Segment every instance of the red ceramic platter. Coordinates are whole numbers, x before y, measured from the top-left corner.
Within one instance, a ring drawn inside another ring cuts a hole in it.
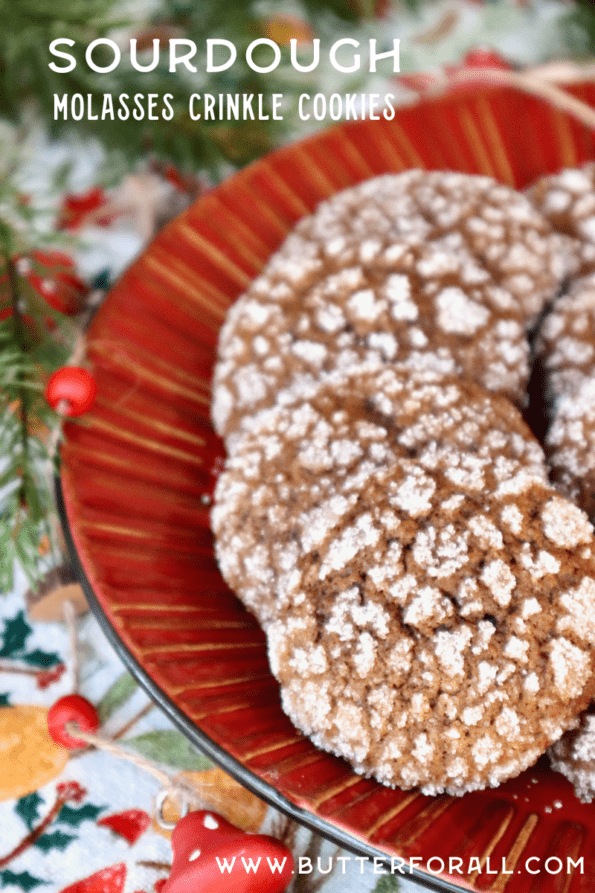
[[[295,729],[281,710],[277,684],[269,672],[264,634],[223,583],[214,558],[208,506],[224,452],[209,420],[210,382],[218,332],[229,306],[254,278],[297,220],[338,190],[380,173],[417,167],[487,174],[521,188],[543,173],[595,159],[595,135],[563,113],[513,89],[496,88],[455,94],[399,110],[393,120],[349,122],[283,149],[248,167],[202,198],[161,233],[111,292],[89,329],[88,356],[99,390],[95,406],[81,423],[66,425],[59,494],[69,540],[90,600],[125,662],[172,718],[201,749],[253,791],[297,820],[362,855],[405,859],[407,876],[440,890],[468,889],[506,893],[576,893],[592,889],[595,866],[595,808],[579,803],[565,778],[548,770],[546,761],[501,787],[456,798],[393,790],[355,774],[345,762],[321,751]],[[595,86],[575,85],[574,94],[595,106]]]

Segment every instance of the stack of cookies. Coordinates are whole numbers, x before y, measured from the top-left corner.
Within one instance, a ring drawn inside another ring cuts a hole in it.
[[[346,758],[356,770],[392,786],[458,794],[496,784],[521,772],[576,722],[595,693],[595,578],[595,536],[586,514],[576,504],[576,487],[557,473],[555,490],[542,448],[523,420],[535,332],[552,395],[572,376],[563,359],[573,352],[561,344],[580,339],[574,322],[545,316],[569,274],[585,276],[589,255],[568,223],[548,218],[546,186],[538,202],[486,177],[416,170],[380,177],[336,195],[303,219],[230,312],[222,330],[213,390],[213,422],[226,441],[228,459],[217,484],[212,521],[221,573],[267,632],[272,671],[280,682],[284,710],[320,746]],[[578,459],[572,467],[575,480],[584,476]],[[581,329],[587,344],[590,317]]]
[[[587,512],[591,519],[595,521],[595,163],[589,163],[581,168],[564,170],[558,174],[542,178],[527,191],[528,196],[558,232],[568,238],[568,257],[571,273],[570,282],[544,319],[536,340],[536,358],[543,370],[545,408],[549,423],[545,438],[545,447],[552,478],[558,490]],[[550,750],[552,766],[572,780],[579,798],[588,803],[595,797],[595,702],[580,716],[578,729],[563,736]]]

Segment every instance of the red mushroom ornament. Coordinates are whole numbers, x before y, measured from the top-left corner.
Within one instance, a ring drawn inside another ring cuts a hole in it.
[[[170,876],[160,893],[222,893],[228,889],[238,893],[282,893],[287,887],[293,875],[294,863],[290,850],[278,840],[268,835],[249,834],[238,829],[217,814],[209,811],[193,811],[178,822],[172,834],[173,862]]]

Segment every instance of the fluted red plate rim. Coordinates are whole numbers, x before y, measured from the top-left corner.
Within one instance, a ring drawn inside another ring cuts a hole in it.
[[[254,794],[305,827],[347,850],[371,860],[379,859],[389,868],[391,858],[382,850],[372,846],[295,804],[232,756],[186,717],[176,704],[154,681],[117,633],[98,599],[88,578],[79,556],[66,510],[63,483],[59,476],[54,481],[56,503],[70,559],[91,610],[106,638],[136,681],[142,686],[150,697],[179,730],[184,733],[194,745],[217,765]],[[414,867],[407,871],[407,878],[436,893],[459,893],[472,887],[455,885],[445,879],[428,875]]]
[[[236,183],[245,184],[254,171],[269,172],[283,203],[288,189],[274,180],[282,164],[300,155],[290,186],[295,189],[299,172],[313,170],[317,182],[305,186],[292,205],[294,209],[331,186],[336,192],[342,179],[363,178],[365,165],[374,173],[411,167],[417,158],[424,167],[441,169],[440,158],[446,159],[451,169],[494,174],[513,185],[522,185],[529,177],[595,158],[595,141],[590,131],[538,100],[510,88],[484,87],[474,91],[469,85],[463,91],[398,109],[394,125],[386,123],[373,134],[367,122],[342,123],[267,156],[230,178],[167,226],[110,292],[97,318],[106,319],[106,308],[122,308],[122,283],[139,281],[149,259],[162,274],[177,226],[192,224],[191,214],[205,201],[213,203],[221,194],[228,203]],[[172,692],[159,685],[112,621],[104,592],[99,598],[94,586],[98,577],[90,555],[86,529],[82,529],[77,494],[82,482],[69,466],[69,457],[56,484],[58,507],[71,557],[92,609],[112,646],[137,680],[176,725],[217,764],[261,798],[319,834],[360,855],[389,862],[395,847],[370,844],[354,820],[336,821],[321,814],[307,796],[295,796],[296,803],[221,746],[183,711]],[[483,879],[479,885],[414,868],[407,877],[435,890],[488,889]],[[259,231],[252,241],[245,216],[242,224],[249,237],[243,254],[231,259],[230,267],[239,282],[259,255]],[[572,91],[595,106],[595,85],[578,85]],[[216,267],[225,251],[215,238],[208,261]],[[168,296],[157,289],[157,303],[144,322],[151,329],[156,309]],[[340,158],[335,171],[323,152],[335,146]],[[507,113],[509,109],[527,111],[529,125]],[[516,130],[523,125],[527,145],[516,140]],[[559,776],[555,787],[570,791],[568,783]],[[169,272],[183,278],[187,274],[182,265]],[[504,878],[506,893],[513,893],[516,884]],[[426,140],[426,127],[434,127],[435,140]],[[175,337],[183,339],[178,318],[174,323]],[[491,803],[495,821],[499,805],[487,797],[484,803]],[[520,798],[520,786],[502,796]],[[440,798],[435,798],[437,822],[442,814]],[[101,422],[113,426],[107,438],[114,438],[113,416]],[[390,132],[394,144],[382,143],[382,134]],[[212,329],[212,318],[205,299],[206,317]],[[200,231],[197,243],[209,240]],[[589,833],[595,842],[595,820]],[[371,149],[366,146],[366,137],[373,137]],[[580,883],[568,882],[573,893]],[[532,834],[530,823],[521,832]],[[478,801],[470,794],[470,806]],[[460,168],[451,162],[460,158]],[[426,811],[432,817],[432,802]],[[151,370],[159,378],[157,366]]]

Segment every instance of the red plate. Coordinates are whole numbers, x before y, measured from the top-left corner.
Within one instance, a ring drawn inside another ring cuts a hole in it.
[[[295,730],[280,708],[277,684],[268,671],[264,634],[225,586],[214,559],[208,505],[224,450],[209,421],[210,382],[218,330],[229,305],[243,291],[296,222],[330,194],[374,175],[416,166],[487,174],[521,188],[543,173],[595,159],[594,134],[559,111],[509,88],[462,93],[399,110],[394,120],[354,122],[338,126],[256,162],[208,194],[164,230],[114,288],[90,328],[87,351],[100,392],[95,406],[80,424],[66,426],[61,482],[66,527],[89,595],[110,636],[131,670],[193,741],[245,785],[298,820],[359,853],[391,859],[413,860],[415,877],[440,889],[470,889],[526,893],[577,893],[591,889],[595,862],[595,810],[577,801],[568,782],[542,764],[499,788],[455,798],[392,790],[354,774],[346,763],[321,751]],[[572,92],[595,105],[595,86],[579,85]]]

